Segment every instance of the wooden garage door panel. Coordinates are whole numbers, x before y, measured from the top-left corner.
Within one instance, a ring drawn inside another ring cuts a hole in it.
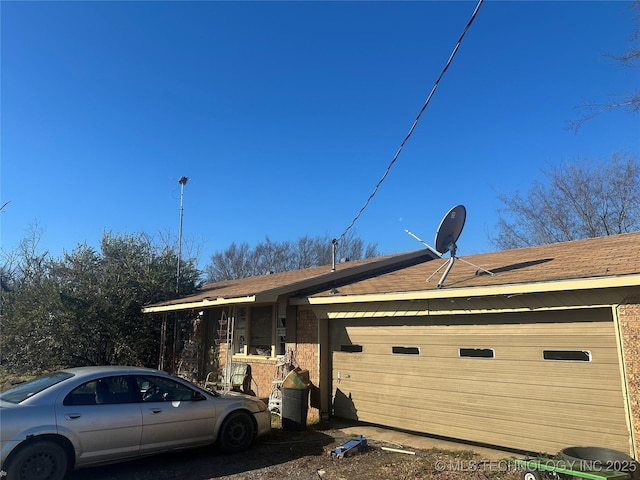
[[[333,353],[334,414],[359,420],[456,438],[526,450],[553,451],[574,444],[584,444],[629,450],[628,432],[623,400],[617,348],[612,321],[567,323],[466,325],[432,325],[430,319],[411,325],[369,325],[360,319],[331,326],[330,335]],[[585,350],[591,352],[591,361],[551,361],[542,359],[542,350]],[[492,348],[496,358],[459,358],[458,348]],[[392,354],[392,346],[418,347],[420,355]],[[362,346],[362,352],[354,353],[335,351],[349,344]]]
[[[531,451],[555,453],[569,445],[597,445],[628,452],[629,446],[624,424],[603,426],[601,420],[593,424],[589,422],[590,418],[578,418],[572,428],[563,428],[560,433],[557,422],[550,423],[543,417],[527,418],[520,412],[511,413],[507,410],[498,417],[485,416],[480,423],[477,419],[478,412],[464,405],[454,411],[431,410],[416,408],[415,403],[410,410],[411,416],[407,417],[408,410],[394,405],[383,405],[377,402],[369,403],[364,401],[355,406],[344,405],[345,410],[336,410],[336,414],[348,418],[356,418],[362,421],[443,436]],[[572,419],[564,418],[563,424]]]
[[[407,332],[410,334],[418,329],[423,328],[429,329],[430,335],[451,334],[454,330],[457,334],[484,335],[547,335],[551,336],[562,335],[573,335],[578,332],[587,335],[611,335],[611,321],[573,322],[551,323],[505,323],[493,322],[486,324],[471,323],[465,324],[458,324],[454,318],[449,318],[450,322],[446,325],[434,324],[428,320],[390,319],[386,323],[396,322],[397,325],[367,325],[369,319],[360,319],[349,322],[345,320],[336,320],[332,326],[351,328],[360,335],[372,335],[376,336],[395,335],[400,335]],[[377,318],[377,324],[382,322]],[[500,331],[495,331],[497,326]]]
[[[456,380],[465,380],[471,378],[481,381],[496,381],[496,371],[500,371],[499,381],[516,385],[540,385],[540,376],[545,376],[545,385],[566,385],[569,378],[572,385],[597,390],[607,389],[620,390],[620,377],[611,375],[611,365],[591,362],[588,366],[588,375],[585,375],[585,365],[581,362],[523,361],[517,362],[500,359],[448,358],[426,359],[421,356],[408,355],[394,362],[388,361],[382,364],[379,358],[364,354],[354,353],[334,352],[334,358],[340,358],[339,363],[348,366],[349,371],[373,376],[373,383],[378,375],[387,374],[392,376],[384,384],[394,385],[401,381],[401,377],[427,385],[435,379],[442,378],[445,371],[447,379]],[[338,370],[334,368],[334,376]]]
[[[342,380],[334,380],[341,392],[348,392],[355,398],[369,399],[379,396],[390,400],[384,403],[415,405],[416,399],[420,399],[421,404],[432,404],[437,405],[458,400],[472,404],[479,403],[493,407],[500,406],[502,402],[525,402],[529,399],[541,399],[534,404],[540,408],[531,414],[538,416],[542,409],[546,415],[551,407],[556,411],[582,409],[589,407],[612,407],[617,409],[620,405],[620,399],[616,390],[602,391],[593,391],[587,396],[584,388],[560,387],[519,386],[515,385],[503,386],[498,382],[490,384],[472,381],[446,382],[446,380],[426,384],[421,388],[414,384],[398,382],[391,390],[382,383],[362,383],[352,378],[344,379],[346,373],[342,372]],[[620,420],[625,421],[623,416]]]
[[[437,416],[432,419],[431,423],[427,423],[423,420],[414,422],[379,411],[370,413],[363,421],[403,429],[422,432],[440,436],[462,439],[474,442],[487,443],[487,438],[491,439],[490,444],[528,451],[554,454],[570,445],[584,445],[586,440],[596,434],[600,445],[624,452],[629,452],[629,443],[627,437],[622,435],[613,436],[600,434],[591,430],[565,430],[562,436],[558,436],[557,428],[524,423],[515,418],[513,422],[504,422],[500,425],[490,421],[479,424],[472,418],[466,418],[458,413],[448,418]]]
[[[386,356],[366,354],[366,347],[362,353],[333,352],[333,357],[348,356],[343,359],[352,367],[370,371],[374,368],[378,371],[388,371],[419,375],[430,374],[440,375],[445,370],[447,375],[465,371],[477,372],[488,371],[500,375],[512,375],[524,372],[529,374],[533,371],[540,376],[552,373],[561,377],[570,377],[583,376],[587,367],[590,375],[610,375],[612,368],[611,364],[598,358],[591,362],[568,361],[564,362],[542,360],[542,354],[516,360],[500,358],[491,359],[475,358],[459,358],[456,350],[454,355],[435,357],[426,356],[422,351],[420,355],[392,355],[388,352]]]
[[[478,335],[459,333],[453,334],[449,333],[431,334],[427,331],[417,331],[413,333],[381,335],[365,335],[360,332],[351,332],[351,339],[353,343],[359,343],[369,345],[374,345],[378,344],[387,345],[391,342],[399,344],[417,344],[427,346],[447,346],[456,347],[466,343],[477,345],[509,345],[514,347],[531,346],[538,346],[548,348],[554,347],[573,346],[578,347],[586,343],[606,347],[616,347],[615,338],[602,335],[582,335],[578,338],[574,335],[560,334],[556,335],[542,334],[504,334],[496,335],[486,334]]]
[[[354,388],[361,384],[360,390],[380,388],[386,391],[386,386],[393,386],[394,390],[407,385],[410,390],[420,389],[431,391],[465,391],[514,396],[518,398],[541,392],[544,387],[546,399],[553,395],[570,396],[574,397],[571,403],[580,403],[579,395],[583,395],[586,389],[590,392],[585,401],[589,404],[601,401],[608,393],[613,394],[617,406],[620,392],[619,378],[604,375],[599,377],[582,375],[571,378],[555,376],[548,378],[506,375],[498,376],[490,372],[478,373],[470,369],[466,371],[447,372],[447,377],[438,376],[432,371],[411,374],[379,370],[375,371],[358,369],[346,365],[342,370],[334,372],[332,380],[334,385],[338,382],[338,372],[342,373],[338,387],[348,385]]]
[[[342,381],[337,389],[347,398],[360,399],[372,403],[372,410],[391,408],[395,409],[407,408],[407,416],[413,416],[416,409],[453,412],[463,409],[468,413],[475,412],[483,417],[517,414],[524,418],[536,419],[541,422],[558,422],[568,421],[572,418],[620,426],[626,425],[625,419],[615,415],[618,409],[616,396],[612,393],[605,395],[598,395],[598,402],[568,403],[559,403],[551,398],[547,399],[536,397],[537,389],[519,390],[516,395],[501,394],[497,391],[488,393],[477,391],[446,389],[439,390],[430,389],[421,396],[416,396],[415,388],[398,386],[392,395],[382,389],[374,390],[371,386]],[[544,411],[544,416],[539,414]]]
[[[396,342],[394,338],[391,344],[366,344],[366,351],[363,347],[363,353],[382,356],[392,354],[392,346],[419,348],[419,355],[424,358],[435,357],[451,358],[458,357],[458,348],[483,348],[495,350],[495,359],[508,359],[518,361],[543,359],[543,350],[587,350],[601,363],[609,363],[618,364],[618,357],[616,348],[595,346],[590,348],[585,348],[583,344],[565,345],[561,347],[551,346],[547,347],[533,346],[510,346],[500,345],[496,342],[488,343],[474,343],[470,341],[459,341],[456,346],[424,345],[418,341],[410,342]],[[480,362],[487,359],[473,359]]]
[[[534,425],[546,428],[555,428],[559,422],[573,424],[572,430],[587,432],[596,430],[599,435],[620,436],[621,428],[624,434],[625,422],[611,423],[603,416],[615,414],[615,407],[608,407],[573,409],[556,409],[552,404],[543,405],[532,400],[523,404],[513,401],[499,401],[495,403],[472,403],[467,396],[460,394],[449,396],[445,405],[416,398],[411,402],[400,402],[381,395],[372,395],[365,401],[359,402],[356,410],[361,409],[369,413],[388,412],[390,416],[407,419],[407,413],[411,413],[408,425],[412,422],[428,424],[431,429],[435,425],[483,416],[483,426],[488,423],[510,425],[516,422],[520,425]],[[544,416],[534,415],[526,407],[533,409],[547,408]],[[346,395],[353,392],[342,392]],[[472,423],[465,426],[473,427]]]

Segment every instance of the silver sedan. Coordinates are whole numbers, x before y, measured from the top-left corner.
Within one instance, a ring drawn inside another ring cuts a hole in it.
[[[12,480],[62,479],[69,469],[119,461],[146,455],[209,444],[216,442],[223,452],[237,452],[248,448],[256,437],[271,431],[271,418],[265,404],[257,398],[233,392],[221,395],[201,389],[187,381],[160,371],[133,367],[106,366],[70,368],[19,385],[0,394],[0,457],[3,475]]]

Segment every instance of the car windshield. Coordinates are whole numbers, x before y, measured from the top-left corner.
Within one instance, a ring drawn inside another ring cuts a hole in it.
[[[73,377],[73,374],[66,372],[57,372],[52,374],[40,377],[35,379],[18,385],[1,393],[0,394],[0,400],[17,404],[38,393],[66,379]]]

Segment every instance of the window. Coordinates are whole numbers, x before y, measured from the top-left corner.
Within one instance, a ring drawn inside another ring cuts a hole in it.
[[[350,344],[346,345],[341,345],[340,347],[340,351],[344,352],[355,353],[360,353],[364,350],[363,349],[362,345],[357,345]]]
[[[287,303],[280,303],[278,306],[278,310],[276,330],[276,355],[286,355],[286,315]]]
[[[196,399],[199,394],[195,391],[182,384],[163,377],[149,376],[140,376],[136,378],[137,385],[143,402],[158,402],[181,401],[190,401]]]
[[[286,304],[278,306],[277,311],[274,305],[251,307],[239,307],[230,317],[235,315],[234,340],[233,354],[238,354],[264,356],[281,355],[286,354]]]
[[[0,396],[0,400],[11,403],[17,404],[46,389],[58,383],[73,377],[73,374],[65,372],[58,372],[51,375],[40,377],[31,381],[18,384],[18,385],[3,392]]]
[[[459,357],[484,358],[494,358],[495,354],[494,349],[482,348],[459,348]]]
[[[543,350],[543,360],[568,361],[574,361],[591,362],[591,352],[582,350]]]
[[[273,321],[273,309],[270,305],[265,307],[255,307],[250,309],[249,326],[249,330],[248,353],[252,355],[271,356]]]
[[[90,405],[109,404],[132,403],[137,401],[137,396],[131,389],[127,377],[120,376],[102,378],[85,383],[71,391],[65,398],[63,402],[64,405]]]
[[[97,403],[96,394],[96,381],[91,381],[80,386],[75,389],[66,396],[63,402],[64,405],[93,405]]]
[[[413,355],[419,355],[420,352],[418,347],[393,346],[392,349],[392,354]]]
[[[247,308],[243,307],[239,307],[236,312],[237,314],[235,320],[235,328],[234,349],[234,353],[238,353],[242,354],[245,353],[246,339],[246,326],[247,322],[246,318]]]

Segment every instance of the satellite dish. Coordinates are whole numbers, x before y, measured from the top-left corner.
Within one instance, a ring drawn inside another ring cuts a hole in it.
[[[444,267],[446,268],[440,280],[437,285],[437,288],[442,288],[445,280],[451,269],[456,259],[457,243],[464,226],[466,218],[466,208],[462,205],[457,205],[450,210],[443,218],[437,230],[435,241],[435,249],[431,247],[407,229],[405,231],[441,258],[446,252],[450,252],[450,257],[448,261],[442,265],[431,275],[427,278],[427,282]],[[464,262],[476,268],[476,275],[481,271],[493,276],[494,273],[460,258]]]
[[[450,210],[443,218],[438,228],[435,239],[435,249],[442,255],[449,251],[455,256],[456,243],[463,229],[466,218],[466,208],[462,205],[457,205]]]

